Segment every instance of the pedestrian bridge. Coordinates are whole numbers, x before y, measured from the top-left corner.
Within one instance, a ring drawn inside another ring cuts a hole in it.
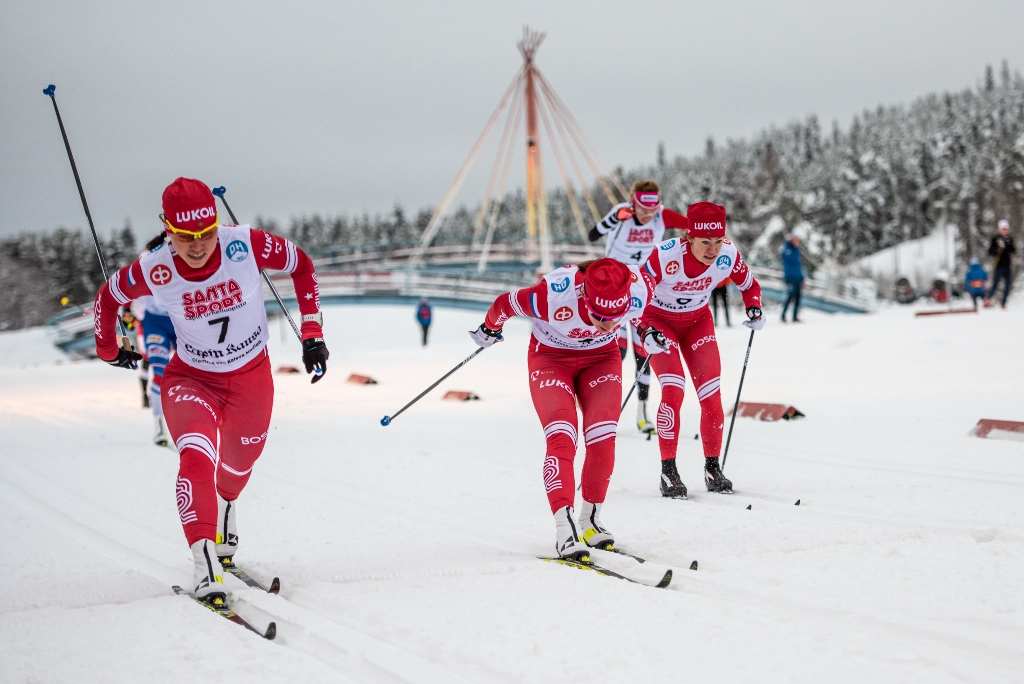
[[[413,268],[411,264],[419,245],[364,245],[341,248],[314,255],[322,303],[369,304],[411,304],[426,296],[433,305],[485,311],[497,296],[512,289],[530,286],[537,282],[537,269],[540,262],[538,250],[525,241],[489,245],[439,244],[426,249],[421,267]],[[806,280],[801,303],[803,307],[834,313],[867,313],[874,308],[876,295],[871,283],[860,279],[833,278]],[[593,245],[563,243],[552,245],[554,264],[575,263],[600,256],[604,253]],[[780,271],[755,266],[751,268],[760,283],[766,301],[785,302],[786,287]],[[285,274],[271,276],[283,299],[294,302],[295,297],[290,278]],[[268,293],[268,307],[276,306],[273,297]],[[483,254],[486,270],[477,270]],[[738,298],[739,292],[732,286],[729,290]]]

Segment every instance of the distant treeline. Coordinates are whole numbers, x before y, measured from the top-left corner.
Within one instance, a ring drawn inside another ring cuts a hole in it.
[[[752,140],[707,141],[704,155],[666,159],[662,148],[651,166],[616,172],[627,186],[640,178],[655,178],[662,186],[666,206],[682,209],[695,201],[710,200],[727,206],[733,236],[745,247],[752,262],[772,265],[787,231],[800,228],[811,231],[811,250],[816,256],[842,264],[900,242],[928,234],[944,216],[958,229],[964,248],[960,263],[984,253],[999,218],[1008,218],[1019,241],[1024,221],[1024,79],[1004,62],[998,77],[990,66],[977,88],[920,98],[908,106],[880,107],[857,115],[845,131],[836,123],[825,133],[816,117],[763,131]],[[0,284],[6,295],[0,304],[0,331],[40,324],[59,309],[63,295],[75,303],[90,302],[102,279],[89,233],[62,229],[49,233],[29,233],[0,241]],[[391,213],[375,216],[293,217],[286,227],[269,218],[256,218],[255,224],[287,236],[312,253],[355,245],[416,244],[433,212],[428,207],[411,216],[397,204]],[[495,225],[494,241],[522,240],[526,200],[521,190],[505,195]],[[582,241],[564,190],[549,193],[547,211],[554,241]],[[436,243],[466,243],[472,239],[480,205],[459,208],[446,216]],[[137,256],[135,239],[128,225],[103,242],[110,267],[123,265]],[[599,213],[607,211],[611,204],[597,186],[591,189]],[[581,204],[588,226],[593,219]]]
[[[48,233],[24,233],[16,237],[0,240],[0,288],[3,292],[0,307],[0,331],[39,325],[62,308],[61,299],[66,296],[72,305],[91,302],[104,279],[89,231],[60,229]],[[111,232],[109,238],[101,240],[105,261],[110,272],[127,264],[139,256],[131,225],[127,224],[122,228]]]

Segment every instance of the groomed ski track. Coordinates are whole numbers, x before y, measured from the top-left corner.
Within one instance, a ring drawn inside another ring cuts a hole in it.
[[[625,549],[676,569],[670,588],[657,590],[537,561],[533,556],[550,554],[552,530],[541,483],[542,435],[530,402],[524,363],[529,326],[517,320],[506,326],[506,341],[485,352],[386,429],[378,422],[472,350],[466,331],[478,324],[478,314],[437,309],[429,347],[421,349],[411,308],[330,307],[324,324],[332,354],[327,380],[311,388],[305,375],[275,375],[278,396],[268,445],[240,502],[241,566],[259,579],[281,576],[281,596],[270,596],[228,577],[236,611],[258,627],[277,621],[277,641],[269,643],[171,593],[170,585],[190,582],[191,564],[174,508],[175,453],[150,444],[151,415],[139,408],[137,377],[98,363],[53,364],[57,356],[38,330],[0,336],[0,681],[165,682],[198,681],[411,682],[702,681],[712,682],[1015,681],[1024,662],[1024,449],[1020,443],[969,438],[966,434],[979,417],[1020,419],[1024,359],[1010,351],[1024,335],[1021,309],[915,320],[906,307],[855,317],[808,314],[804,326],[782,326],[773,310],[768,328],[755,336],[743,397],[794,404],[809,417],[791,425],[738,420],[726,470],[737,486],[732,497],[706,493],[700,478],[699,410],[690,384],[680,420],[680,471],[691,493],[687,502],[657,496],[658,448],[635,431],[632,401],[620,425],[618,459],[604,516]],[[744,327],[719,329],[725,403],[733,399],[747,338]],[[298,365],[298,344],[284,341],[274,322],[271,349],[274,365]],[[440,395],[449,388],[475,390],[480,402],[441,402]],[[351,371],[370,374],[381,384],[359,387],[342,382]]]

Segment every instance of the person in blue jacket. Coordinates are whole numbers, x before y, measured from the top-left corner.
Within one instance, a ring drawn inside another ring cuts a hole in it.
[[[417,310],[416,318],[422,328],[422,345],[425,346],[427,345],[428,330],[432,319],[432,310],[427,298],[423,297],[420,301]]]
[[[799,322],[798,311],[800,304],[801,292],[804,278],[801,260],[800,239],[794,234],[790,234],[781,254],[785,280],[787,287],[787,297],[782,314],[782,322],[786,322],[786,315],[790,302],[794,303],[792,322]]]
[[[984,300],[986,292],[986,285],[988,274],[976,258],[972,258],[970,262],[970,266],[965,275],[964,285],[967,292],[971,295],[975,310],[978,308],[978,299]]]

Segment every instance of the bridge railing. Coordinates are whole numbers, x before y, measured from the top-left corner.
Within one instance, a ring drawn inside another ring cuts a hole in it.
[[[485,276],[409,270],[360,270],[356,271],[320,271],[317,275],[321,301],[325,303],[387,303],[410,302],[426,297],[435,302],[463,308],[486,309],[499,295],[514,289],[530,286],[536,282],[536,278],[511,274],[489,274]],[[285,274],[271,276],[283,299],[295,301],[295,295],[291,278]],[[267,288],[266,297],[269,306],[275,303]]]

